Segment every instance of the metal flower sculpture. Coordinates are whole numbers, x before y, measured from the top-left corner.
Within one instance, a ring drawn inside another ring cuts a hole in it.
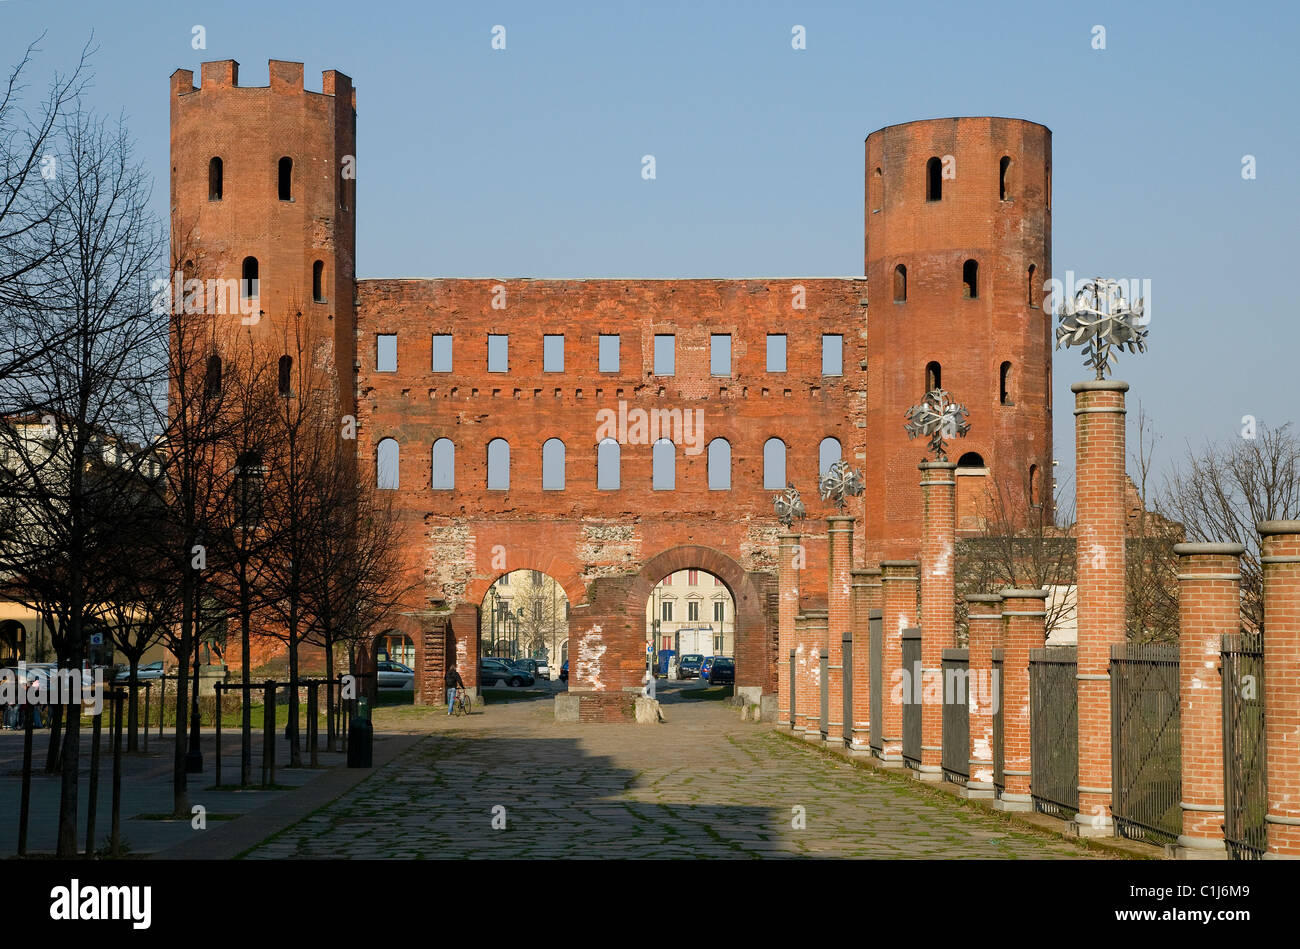
[[[934,452],[936,461],[947,461],[945,439],[964,437],[969,433],[968,411],[964,405],[952,402],[945,389],[937,388],[927,393],[920,403],[907,410],[905,428],[910,439],[920,435],[929,436],[928,450]]]
[[[1116,361],[1117,351],[1126,347],[1130,353],[1145,352],[1148,318],[1144,313],[1144,302],[1141,298],[1133,305],[1125,298],[1117,280],[1094,278],[1081,284],[1073,300],[1067,300],[1062,305],[1056,335],[1058,347],[1082,346],[1085,364],[1096,371],[1096,380],[1104,379]]]
[[[853,471],[845,461],[841,459],[831,464],[827,472],[819,481],[820,498],[824,501],[834,501],[841,512],[845,510],[848,498],[862,495],[864,490],[864,480],[861,471]]]
[[[806,516],[806,510],[799,493],[792,482],[788,482],[788,486],[784,493],[774,495],[774,505],[778,521],[789,531],[795,519],[803,520]]]

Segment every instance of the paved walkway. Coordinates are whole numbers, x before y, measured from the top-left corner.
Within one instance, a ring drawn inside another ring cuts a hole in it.
[[[376,730],[432,731],[352,790],[250,851],[253,858],[612,858],[734,858],[806,856],[896,858],[1083,858],[1096,856],[1069,842],[1013,829],[1004,822],[786,740],[768,726],[741,722],[734,707],[716,701],[684,701],[677,685],[660,688],[669,722],[660,726],[555,724],[549,699],[492,705],[467,718],[411,709],[380,711]]]

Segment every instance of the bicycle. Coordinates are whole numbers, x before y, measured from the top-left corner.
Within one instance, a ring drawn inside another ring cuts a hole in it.
[[[453,715],[463,714],[468,715],[472,714],[471,709],[466,690],[462,688],[457,688],[453,706]]]

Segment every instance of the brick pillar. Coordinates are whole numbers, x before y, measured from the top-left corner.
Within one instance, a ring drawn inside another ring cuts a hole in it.
[[[795,677],[794,681],[795,695],[795,706],[792,727],[795,733],[802,734],[807,726],[808,699],[807,695],[808,681],[807,669],[808,653],[807,616],[799,611],[794,618]]]
[[[969,696],[969,717],[970,735],[969,776],[964,797],[989,799],[994,796],[993,775],[993,714],[997,705],[1003,701],[1002,682],[993,683],[992,650],[1003,646],[1002,596],[998,594],[970,594],[965,597],[968,606]]]
[[[1082,835],[1110,835],[1113,831],[1110,808],[1112,771],[1109,668],[1110,646],[1125,641],[1125,394],[1129,384],[1109,379],[1072,384],[1071,390],[1076,394],[1077,631],[1079,813],[1073,828]]]
[[[793,723],[793,711],[790,707],[789,651],[796,647],[795,618],[798,611],[799,585],[799,570],[796,559],[800,552],[800,535],[782,534],[778,538],[778,562],[777,567],[778,589],[778,724],[790,727]]]
[[[853,718],[850,735],[850,754],[857,756],[869,756],[870,706],[870,666],[869,615],[872,608],[879,609],[880,587],[880,568],[851,570],[853,625],[853,666],[852,671],[853,693]]]
[[[883,717],[881,738],[882,744],[882,763],[888,767],[903,767],[902,750],[902,630],[915,624],[919,561],[913,560],[887,560],[881,562],[882,576],[882,703]]]
[[[1240,557],[1245,547],[1234,543],[1195,543],[1174,545],[1178,558],[1180,646],[1179,660],[1182,781],[1182,833],[1177,842],[1178,858],[1222,858],[1227,855],[1223,837],[1224,791],[1221,667],[1222,636],[1240,632]]]
[[[821,657],[827,649],[828,625],[828,610],[807,610],[805,613],[808,650],[808,659],[806,667],[807,698],[808,704],[806,726],[803,737],[811,741],[822,742],[821,723]]]
[[[843,634],[852,630],[851,581],[854,518],[847,516],[830,516],[827,520],[829,554],[828,571],[828,625],[826,645],[829,654],[828,671],[828,717],[827,744],[833,747],[841,746],[852,725],[843,721],[843,682],[852,671],[843,668]]]
[[[478,679],[480,648],[480,608],[474,603],[460,603],[452,611],[450,625],[451,636],[447,644],[451,652],[448,661],[455,661],[467,691],[477,698],[480,685]]]
[[[1268,844],[1265,859],[1300,859],[1300,520],[1261,521],[1256,527],[1261,536],[1264,586],[1264,676],[1263,697],[1264,701]]]
[[[955,600],[954,557],[955,527],[955,462],[923,462],[919,465],[923,507],[920,590],[922,642],[922,683],[942,682],[942,649],[954,646]],[[922,688],[922,761],[918,778],[929,781],[942,781],[942,704],[924,700],[927,689]]]
[[[1003,602],[1003,722],[1005,790],[994,804],[995,808],[1008,811],[1032,811],[1032,799],[1030,795],[1031,767],[1030,734],[1029,650],[1045,646],[1045,625],[1047,589],[1007,589],[1001,591]]]

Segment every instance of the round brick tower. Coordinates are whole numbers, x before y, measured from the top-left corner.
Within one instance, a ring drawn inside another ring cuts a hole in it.
[[[1051,315],[1043,306],[1050,269],[1051,132],[1040,124],[1014,119],[982,117],[929,120],[889,126],[866,138],[865,266],[869,290],[867,372],[865,533],[869,560],[916,556],[920,540],[921,496],[917,466],[927,453],[922,440],[908,441],[903,413],[937,383],[969,409],[970,435],[949,441],[949,459],[957,463],[957,531],[978,532],[987,492],[1001,487],[1014,500],[1010,510],[1023,514],[1028,503],[1051,506]]]
[[[239,87],[236,61],[202,63],[200,88],[194,88],[192,70],[178,70],[171,76],[171,203],[173,251],[185,277],[222,282],[216,294],[208,293],[205,311],[212,314],[215,294],[218,325],[246,328],[269,353],[291,352],[291,336],[297,312],[310,335],[316,364],[337,374],[343,413],[354,414],[355,312],[355,95],[350,78],[334,70],[323,72],[323,92],[304,91],[303,64],[271,60],[268,87]],[[231,295],[242,294],[243,312],[231,313]]]

